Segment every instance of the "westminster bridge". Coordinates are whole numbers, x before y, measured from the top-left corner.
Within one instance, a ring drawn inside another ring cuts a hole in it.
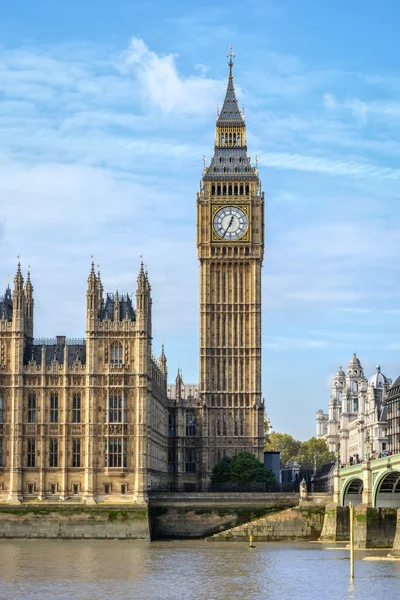
[[[348,506],[350,501],[355,506],[361,504],[375,508],[400,508],[400,454],[396,454],[373,460],[369,460],[350,466],[336,470],[334,476],[334,503],[339,506]]]

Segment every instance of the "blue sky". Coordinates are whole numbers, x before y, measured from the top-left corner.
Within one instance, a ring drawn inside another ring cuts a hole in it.
[[[266,254],[263,271],[263,390],[274,428],[304,439],[315,433],[315,410],[327,407],[331,377],[340,363],[345,367],[355,349],[369,377],[378,361],[386,375],[394,379],[400,372],[399,208],[400,106],[399,2],[291,0],[203,3],[71,0],[67,3],[23,0],[2,5],[0,29],[0,282],[14,272],[19,253],[24,271],[30,263],[36,304],[35,334],[39,337],[61,334],[77,337],[84,335],[86,282],[92,252],[100,265],[106,290],[134,293],[141,252],[147,264],[153,289],[155,353],[164,339],[172,380],[179,362],[186,382],[198,381],[198,269],[195,240],[195,196],[201,175],[202,156],[212,157],[216,105],[223,102],[227,73],[226,53],[231,43],[235,53],[235,78],[239,102],[245,105],[250,156],[257,156],[266,197]]]

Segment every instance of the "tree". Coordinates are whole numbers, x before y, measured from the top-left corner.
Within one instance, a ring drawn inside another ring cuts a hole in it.
[[[302,469],[309,470],[314,469],[314,465],[318,468],[324,464],[326,464],[335,460],[335,454],[329,451],[325,440],[313,437],[309,440],[301,443],[301,447],[298,456],[296,460],[300,465]]]
[[[212,484],[225,483],[237,483],[241,484],[260,483],[272,484],[276,482],[273,472],[265,468],[264,464],[257,459],[252,453],[242,452],[230,458],[226,456],[215,466],[212,475]]]
[[[268,440],[265,444],[265,451],[275,451],[280,453],[281,467],[285,466],[287,463],[296,461],[300,452],[302,442],[296,440],[288,434],[276,433],[274,432],[268,435]]]
[[[212,483],[226,483],[230,481],[229,476],[230,476],[230,472],[231,458],[227,457],[223,457],[221,461],[215,465],[212,474]]]

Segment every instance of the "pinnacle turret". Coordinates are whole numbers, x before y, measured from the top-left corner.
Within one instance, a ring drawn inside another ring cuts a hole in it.
[[[14,278],[14,295],[17,293],[22,293],[23,289],[24,281],[21,270],[21,265],[19,261],[18,263],[17,270],[16,274]]]
[[[114,305],[114,321],[119,321],[120,319],[120,305],[118,289],[117,289],[115,294]]]
[[[165,374],[167,370],[167,360],[164,349],[164,342],[162,345],[162,349],[159,361],[160,363],[160,367],[163,371]]]
[[[31,298],[33,294],[33,286],[31,282],[30,275],[30,270],[28,270],[27,275],[27,277],[25,285],[25,294],[27,298]]]

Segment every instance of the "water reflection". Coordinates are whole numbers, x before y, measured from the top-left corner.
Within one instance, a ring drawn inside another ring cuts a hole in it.
[[[356,578],[354,584],[349,584],[348,550],[329,551],[321,544],[259,544],[251,551],[246,544],[237,543],[181,542],[156,542],[111,541],[1,540],[0,545],[1,584],[0,599],[59,600],[86,600],[107,598],[117,600],[294,600],[347,599],[364,600],[397,596],[400,577],[400,562],[382,562],[356,561]],[[358,552],[356,558],[361,558],[365,553]]]

